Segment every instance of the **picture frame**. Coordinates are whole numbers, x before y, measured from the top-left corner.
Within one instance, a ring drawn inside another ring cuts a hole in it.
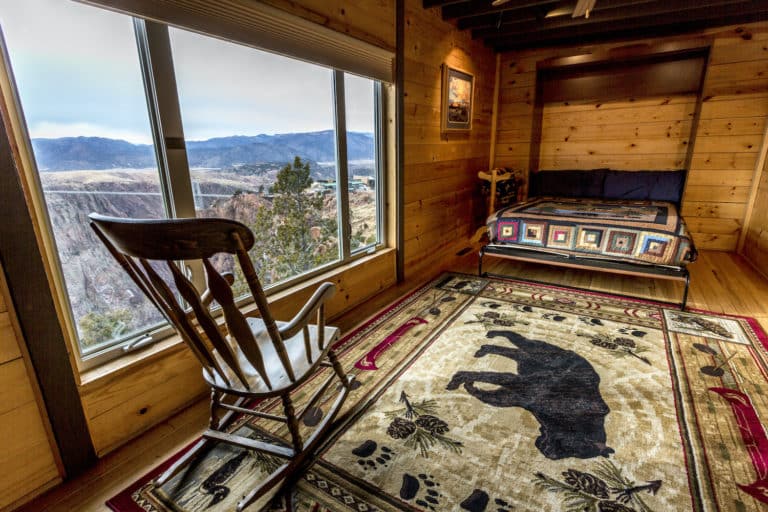
[[[474,90],[474,75],[443,63],[442,68],[442,76],[441,125],[441,132],[470,132],[472,125]]]

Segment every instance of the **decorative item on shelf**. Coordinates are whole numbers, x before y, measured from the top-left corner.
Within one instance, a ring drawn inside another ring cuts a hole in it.
[[[474,75],[443,64],[442,69],[441,132],[467,132],[471,130],[473,110]]]
[[[478,177],[481,181],[481,194],[487,203],[488,207],[487,216],[492,215],[496,210],[510,206],[522,200],[524,189],[523,185],[524,181],[521,171],[508,168],[495,168],[488,171],[482,171],[478,172]],[[471,239],[471,243],[478,243],[488,231],[484,223],[475,233]]]
[[[503,208],[510,206],[518,202],[522,199],[521,194],[523,191],[523,179],[520,171],[507,168],[496,168],[486,172],[482,171],[478,172],[478,176],[481,180],[481,193],[488,205],[488,216],[497,210]]]

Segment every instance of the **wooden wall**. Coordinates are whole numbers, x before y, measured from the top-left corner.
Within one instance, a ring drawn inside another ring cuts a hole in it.
[[[427,278],[449,265],[456,252],[467,246],[478,214],[485,208],[479,201],[477,171],[488,170],[495,58],[492,52],[477,41],[472,41],[469,32],[458,32],[453,25],[442,20],[439,9],[424,10],[420,0],[407,0],[405,18],[405,117],[404,144],[405,278]],[[475,75],[475,90],[472,129],[469,134],[440,135],[441,66],[443,62]]]
[[[48,434],[47,421],[38,402],[36,385],[30,377],[28,369],[29,361],[16,328],[16,319],[9,300],[2,267],[0,267],[0,437],[3,441],[0,450],[0,510],[16,502],[28,500],[61,481],[61,475]]]
[[[495,165],[527,169],[528,165],[537,62],[549,58],[580,54],[596,51],[605,52],[617,47],[666,41],[705,40],[713,44],[704,85],[702,109],[689,177],[683,200],[683,211],[699,249],[735,250],[746,212],[746,206],[768,109],[768,49],[768,23],[757,23],[744,26],[716,29],[689,36],[654,40],[642,40],[590,46],[507,53],[502,56],[500,105]],[[606,167],[625,170],[679,168],[684,161],[695,104],[691,96],[649,98],[628,98],[612,102],[587,102],[577,105],[548,105],[544,122],[546,137],[542,144],[540,169],[588,169]]]
[[[660,99],[646,99],[611,101],[589,101],[545,104],[543,109],[540,169],[553,170],[609,168],[627,170],[671,170],[683,168],[691,126],[696,104],[696,95],[682,95]]]
[[[294,0],[262,0],[263,2],[285,11],[372,44],[393,51],[395,50],[395,0],[362,0],[353,2],[348,0],[302,0],[298,2]]]
[[[753,264],[753,266],[765,276],[768,277],[768,159],[763,168],[759,182],[751,218],[747,228],[746,236],[742,254]]]

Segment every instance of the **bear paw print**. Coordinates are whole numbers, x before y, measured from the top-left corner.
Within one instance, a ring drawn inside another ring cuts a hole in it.
[[[371,469],[376,469],[382,466],[386,467],[392,459],[395,453],[391,448],[383,445],[379,447],[375,441],[371,440],[366,440],[351,452],[358,457],[357,463],[366,470]]]
[[[403,476],[403,480],[400,491],[400,497],[408,501],[415,500],[414,503],[420,507],[429,509],[434,511],[439,509],[439,500],[441,496],[437,488],[441,485],[438,482],[434,481],[434,477],[423,473],[418,475],[418,477],[405,473]]]

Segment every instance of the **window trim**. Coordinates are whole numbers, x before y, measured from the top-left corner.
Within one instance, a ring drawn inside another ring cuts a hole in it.
[[[192,186],[192,176],[187,155],[168,25],[133,17],[134,32],[156,158],[164,207],[168,218],[196,216]],[[374,82],[374,170],[376,193],[376,242],[351,250],[352,233],[349,215],[349,202],[345,88],[345,71],[332,69],[332,81],[337,173],[337,211],[339,231],[339,258],[333,261],[267,287],[267,295],[273,295],[368,256],[387,247],[385,220],[388,216],[384,199],[386,183],[384,172],[385,144],[383,82],[375,78],[366,77]],[[14,84],[10,91],[18,106],[21,143],[30,162],[27,179],[32,185],[35,209],[39,214],[39,237],[43,242],[53,278],[52,288],[64,326],[74,350],[70,351],[71,363],[82,373],[173,337],[174,329],[166,322],[151,325],[129,335],[98,344],[91,349],[81,346],[60,257],[53,234],[46,202],[19,99]],[[193,282],[198,285],[204,281],[202,266],[197,261],[192,269]],[[243,308],[253,302],[251,298],[245,297],[237,304]],[[8,62],[8,76],[12,77]],[[268,51],[257,47],[256,51]]]

